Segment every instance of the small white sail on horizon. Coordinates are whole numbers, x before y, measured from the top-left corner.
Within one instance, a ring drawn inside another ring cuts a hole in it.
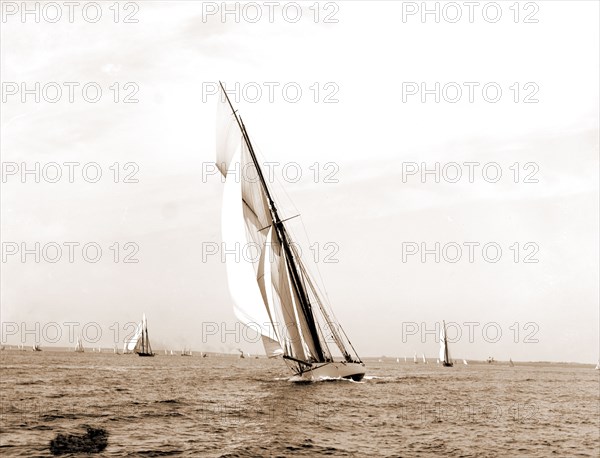
[[[84,352],[83,341],[81,334],[77,339],[77,343],[75,347],[75,352]]]
[[[418,362],[417,358],[417,354],[415,352],[413,359],[414,364],[417,364]]]
[[[422,357],[422,362],[425,364],[427,364],[427,361],[425,356],[423,352]]]
[[[466,359],[463,359],[463,363],[464,365],[468,365],[468,363]]]

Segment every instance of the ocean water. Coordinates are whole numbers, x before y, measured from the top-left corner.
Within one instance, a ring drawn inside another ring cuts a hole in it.
[[[1,420],[0,425],[0,455],[5,456],[51,456],[48,443],[59,433],[79,433],[85,423],[109,431],[109,444],[100,456],[193,456],[228,457],[281,456],[454,456],[458,457],[527,456],[541,457],[600,456],[600,372],[580,365],[548,364],[520,364],[516,365],[475,363],[448,368],[430,364],[398,363],[394,360],[366,360],[368,372],[363,382],[333,381],[300,384],[291,382],[283,361],[222,356],[205,358],[157,355],[153,358],[88,352],[81,354],[45,350],[41,352],[0,351]]]

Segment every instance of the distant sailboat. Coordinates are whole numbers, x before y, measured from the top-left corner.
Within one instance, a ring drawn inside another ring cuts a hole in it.
[[[436,361],[436,364],[440,364],[440,360],[439,357]]]
[[[422,354],[422,362],[425,364],[427,364],[427,361],[424,354]]]
[[[170,350],[170,356],[173,356],[174,355],[173,350]]]
[[[514,367],[514,364],[511,358],[509,358],[509,365],[510,367]]]
[[[463,359],[463,363],[464,365],[468,365],[468,363],[466,359]]]
[[[405,364],[407,362],[407,358],[405,355],[404,360]]]
[[[118,349],[117,345],[114,345],[114,349],[113,350],[114,354],[120,354]]]
[[[138,325],[135,333],[132,338],[125,342],[124,353],[135,353],[143,357],[155,356],[153,352],[152,352],[148,334],[147,322],[145,314],[142,315],[142,321]]]
[[[595,368],[595,370],[600,370],[600,360],[599,360]]]
[[[186,350],[185,346],[181,353],[181,356],[192,356],[191,350],[187,349]]]
[[[396,358],[396,362],[399,363],[400,361],[400,359],[398,358]]]
[[[75,348],[75,352],[84,352],[83,341],[82,336],[78,336],[77,343]]]
[[[33,344],[32,351],[33,351],[37,352],[42,351],[40,346],[38,345],[40,344],[35,344],[34,346]]]
[[[445,320],[440,331],[440,348],[439,359],[441,360],[444,367],[452,367],[454,362],[451,362],[448,346],[446,334]]]
[[[217,167],[226,179],[223,200],[222,225],[223,243],[230,247],[254,245],[261,256],[254,262],[226,262],[229,287],[235,305],[234,312],[242,323],[255,329],[258,322],[267,356],[282,356],[285,363],[296,375],[307,381],[324,377],[362,379],[366,370],[340,325],[334,321],[332,313],[307,268],[286,224],[287,219],[281,215],[257,158],[247,130],[241,118],[235,111],[221,83],[223,97],[219,104],[220,119],[217,125]],[[336,361],[329,347],[330,342],[334,343],[342,357]]]
[[[417,354],[415,352],[413,359],[414,364],[417,364],[418,362],[417,358]]]
[[[244,352],[240,349],[237,350],[240,352],[240,357],[241,359],[245,358]]]

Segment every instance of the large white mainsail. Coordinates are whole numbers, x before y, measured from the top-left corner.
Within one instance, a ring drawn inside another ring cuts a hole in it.
[[[220,118],[217,128],[217,167],[226,178],[223,202],[222,227],[224,250],[238,254],[235,260],[226,259],[229,287],[234,303],[235,316],[243,323],[261,333],[267,356],[282,355],[289,367],[302,376],[337,376],[361,379],[365,372],[364,365],[357,356],[353,357],[346,347],[353,348],[338,324],[334,322],[302,260],[279,213],[257,160],[245,127],[229,101],[222,85],[224,97],[219,105],[218,114]],[[335,363],[328,343],[334,343],[343,357],[343,362]]]

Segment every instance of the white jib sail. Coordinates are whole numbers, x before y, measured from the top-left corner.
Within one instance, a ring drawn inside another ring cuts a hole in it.
[[[137,345],[139,340],[140,340],[142,333],[142,322],[140,322],[137,326],[136,330],[134,334],[130,339],[126,340],[124,348],[125,352],[133,352]]]

